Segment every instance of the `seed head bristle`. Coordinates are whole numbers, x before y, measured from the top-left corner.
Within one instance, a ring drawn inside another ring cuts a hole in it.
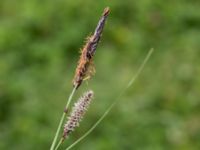
[[[77,88],[79,87],[84,79],[88,75],[90,78],[91,74],[87,74],[92,71],[90,70],[89,70],[92,63],[93,57],[95,53],[96,49],[101,37],[106,20],[108,15],[110,11],[109,7],[105,8],[103,13],[98,23],[93,35],[87,38],[87,41],[85,45],[81,51],[81,55],[78,64],[73,81],[73,86]]]
[[[63,141],[77,126],[78,128],[79,124],[88,108],[91,101],[94,95],[93,90],[92,92],[91,90],[87,92],[83,94],[83,95],[77,102],[76,104],[75,102],[73,109],[72,107],[72,111],[69,117],[68,118],[68,119],[64,126],[63,137]]]

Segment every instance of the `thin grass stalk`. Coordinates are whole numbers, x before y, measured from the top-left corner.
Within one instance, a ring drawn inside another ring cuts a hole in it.
[[[61,138],[56,146],[55,150],[59,150],[58,149],[62,143],[63,142],[62,138]]]
[[[104,113],[91,128],[82,136],[73,143],[68,147],[67,146],[66,150],[70,150],[72,148],[85,138],[95,129],[108,114],[111,110],[124,94],[133,84],[136,80],[144,68],[147,62],[151,56],[154,50],[153,48],[151,49],[150,49],[144,60],[137,71],[135,75],[133,75],[133,76],[126,86],[119,95],[107,109]]]
[[[76,86],[75,86],[72,91],[67,101],[67,103],[64,109],[64,111],[61,117],[57,130],[52,143],[50,150],[54,150],[58,137],[63,123],[65,118],[70,104],[76,90]]]

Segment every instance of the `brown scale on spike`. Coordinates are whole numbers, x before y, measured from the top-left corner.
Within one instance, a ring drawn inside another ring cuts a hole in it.
[[[87,38],[87,41],[85,45],[81,51],[81,55],[78,64],[73,81],[73,86],[77,88],[80,86],[83,81],[84,80],[91,77],[94,74],[95,70],[93,66],[93,57],[95,53],[97,46],[101,37],[106,20],[108,15],[110,11],[109,7],[105,8],[103,13],[98,23],[94,33],[93,35]]]

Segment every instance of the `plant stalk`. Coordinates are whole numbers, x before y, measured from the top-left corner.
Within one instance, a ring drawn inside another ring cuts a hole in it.
[[[55,149],[55,145],[57,141],[59,133],[61,129],[63,123],[66,116],[66,114],[68,110],[70,103],[73,97],[76,90],[77,86],[75,86],[72,91],[67,101],[67,103],[65,107],[65,109],[60,120],[57,130],[52,143],[50,150],[54,150]]]

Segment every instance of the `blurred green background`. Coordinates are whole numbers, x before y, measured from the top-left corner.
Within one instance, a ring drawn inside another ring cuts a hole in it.
[[[98,47],[95,57],[96,74],[89,82],[80,87],[74,99],[75,100],[86,90],[93,89],[95,93],[95,98],[89,110],[81,124],[65,143],[62,148],[66,147],[89,129],[124,88],[143,60],[149,49],[153,47],[155,51],[147,65],[133,86],[125,94],[101,124],[85,139],[73,149],[80,150],[200,150],[200,144],[200,17],[200,0],[170,0],[166,1],[158,0],[142,0],[138,1],[130,0],[103,0],[99,1],[89,0],[22,0],[18,1],[12,0],[0,0],[0,150],[40,150],[49,149],[67,98],[72,88],[72,80],[79,56],[79,50],[85,42],[85,38],[92,33],[103,10],[106,6],[110,6],[111,12],[108,19],[101,42]]]

